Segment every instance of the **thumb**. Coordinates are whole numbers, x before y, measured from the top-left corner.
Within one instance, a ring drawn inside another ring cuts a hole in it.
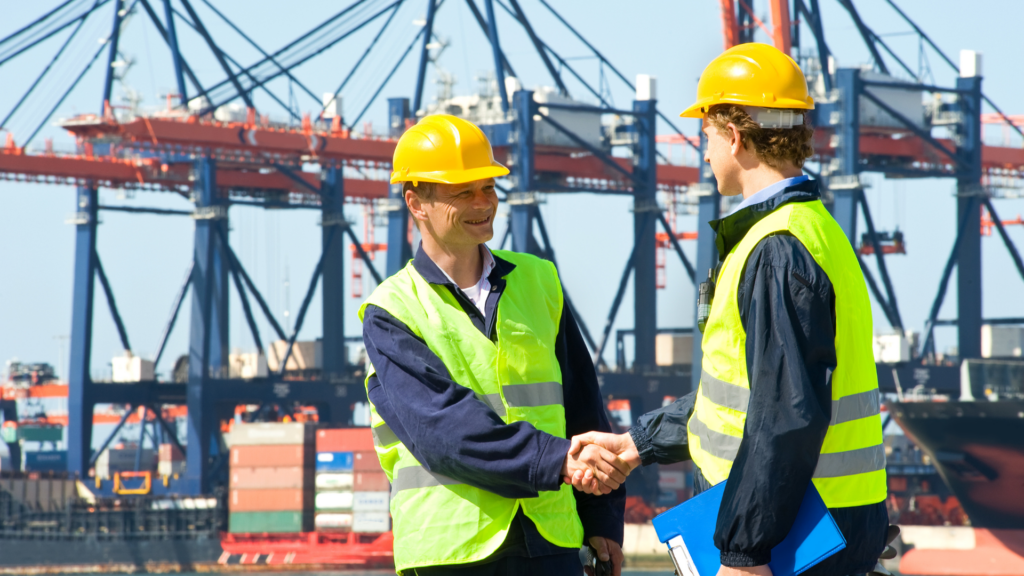
[[[606,540],[602,537],[594,537],[590,539],[590,544],[595,550],[599,559],[602,561],[606,561],[610,560],[610,554]]]

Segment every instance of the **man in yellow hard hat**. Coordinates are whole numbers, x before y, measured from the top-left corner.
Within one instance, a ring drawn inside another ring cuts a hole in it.
[[[847,540],[846,548],[803,574],[837,575],[871,573],[886,544],[887,530],[885,458],[876,373],[872,349],[872,314],[864,279],[851,243],[821,202],[818,184],[802,174],[802,163],[812,155],[812,132],[806,113],[815,107],[801,70],[789,56],[769,45],[750,43],[727,50],[705,69],[699,81],[697,101],[681,115],[700,119],[708,142],[704,158],[712,167],[721,195],[743,197],[733,213],[712,223],[720,260],[706,287],[713,298],[706,317],[696,319],[703,329],[701,378],[698,390],[669,406],[644,415],[626,435],[591,434],[575,439],[574,446],[598,443],[622,455],[633,466],[691,460],[696,464],[695,487],[698,491],[727,480],[713,541],[721,552],[721,575],[770,574],[771,551],[789,532],[808,485],[813,482]]]
[[[569,455],[569,436],[592,430],[610,431],[593,366],[571,311],[565,305],[557,272],[550,262],[525,254],[488,249],[498,205],[494,179],[510,172],[493,158],[490,144],[478,126],[454,116],[435,115],[424,118],[401,137],[395,150],[391,183],[403,183],[405,203],[423,238],[413,261],[377,287],[360,310],[365,344],[372,367],[366,380],[376,451],[391,482],[395,564],[401,574],[442,575],[449,574],[555,576],[583,573],[578,553],[585,541],[614,564],[619,575],[625,494],[620,486],[630,468],[614,454],[599,446]],[[600,483],[587,486],[594,494],[576,492],[561,479],[584,470]]]

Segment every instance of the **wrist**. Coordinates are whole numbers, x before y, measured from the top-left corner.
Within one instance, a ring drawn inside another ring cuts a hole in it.
[[[624,450],[620,454],[620,458],[628,464],[632,470],[641,465],[641,460],[638,449],[630,433],[627,432],[623,434],[622,433]]]

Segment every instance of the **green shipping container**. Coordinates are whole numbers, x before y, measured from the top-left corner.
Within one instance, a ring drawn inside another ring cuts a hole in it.
[[[17,428],[19,440],[28,441],[53,442],[61,441],[63,437],[63,428],[59,426],[21,426]]]
[[[234,533],[294,533],[312,531],[312,516],[309,512],[295,511],[276,511],[274,512],[232,512],[229,516],[229,532]]]

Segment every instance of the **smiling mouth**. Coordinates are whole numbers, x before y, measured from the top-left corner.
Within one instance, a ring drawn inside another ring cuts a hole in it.
[[[470,225],[479,225],[484,224],[489,222],[491,218],[492,217],[488,216],[484,218],[479,220],[466,220],[465,222]]]

